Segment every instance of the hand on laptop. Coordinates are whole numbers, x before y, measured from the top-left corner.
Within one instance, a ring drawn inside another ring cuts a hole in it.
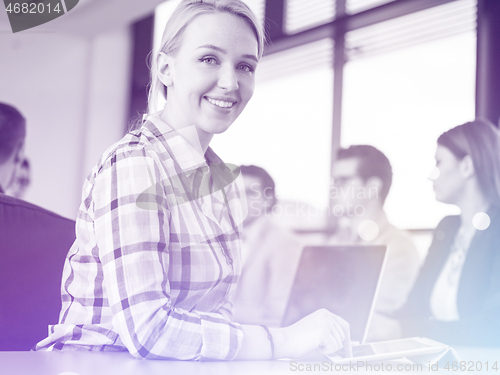
[[[298,358],[308,354],[313,351],[317,351],[324,354],[331,354],[341,349],[346,353],[345,357],[352,357],[352,352],[349,325],[345,320],[325,309],[319,309],[290,326],[273,330],[273,335],[275,342],[275,358]]]

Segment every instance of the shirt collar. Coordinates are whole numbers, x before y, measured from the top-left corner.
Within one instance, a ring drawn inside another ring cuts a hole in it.
[[[157,137],[164,140],[172,151],[174,157],[183,170],[195,172],[197,168],[213,164],[219,164],[223,163],[216,153],[209,147],[207,149],[204,155],[202,155],[201,145],[194,147],[181,135],[190,131],[196,131],[195,125],[194,126],[176,131],[160,118],[159,114],[152,115],[146,117],[146,121],[143,126],[151,132]]]
[[[183,135],[189,134],[189,132],[197,132],[194,126],[187,128],[176,130],[169,126],[158,114],[147,116],[143,126],[154,136],[162,142],[166,144],[167,149],[183,171],[182,175],[192,183],[188,186],[193,186],[193,192],[197,191],[202,187],[197,185],[202,181],[202,176],[210,171],[212,184],[211,189],[217,190],[227,186],[234,181],[239,173],[238,167],[234,165],[228,165],[223,162],[209,146],[203,156],[201,146],[193,145],[189,143]],[[198,174],[199,179],[194,176]]]
[[[149,130],[153,135],[167,144],[168,148],[172,153],[173,158],[176,160],[183,171],[192,171],[193,173],[200,167],[207,166],[207,161],[205,158],[208,154],[216,155],[208,148],[205,157],[202,153],[201,146],[195,147],[188,142],[183,135],[196,130],[194,126],[176,131],[160,118],[159,114],[155,114],[147,117],[143,127]]]

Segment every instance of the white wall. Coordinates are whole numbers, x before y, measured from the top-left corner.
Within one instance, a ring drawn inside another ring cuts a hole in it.
[[[0,101],[15,105],[27,118],[27,137],[25,153],[30,160],[32,168],[32,184],[26,196],[26,200],[74,219],[81,199],[81,188],[85,177],[102,152],[112,143],[119,139],[123,133],[128,102],[130,50],[130,38],[128,29],[117,30],[93,37],[54,32],[38,32],[34,30],[13,34],[6,31],[0,34]]]
[[[88,105],[89,109],[86,130],[86,136],[82,167],[83,177],[86,177],[101,155],[110,145],[118,140],[123,136],[126,126],[129,105],[131,49],[131,35],[128,28],[104,34],[94,38],[91,48],[91,75]]]

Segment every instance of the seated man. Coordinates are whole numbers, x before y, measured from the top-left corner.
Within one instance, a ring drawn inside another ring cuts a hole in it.
[[[276,203],[274,180],[264,169],[254,166],[242,166],[241,170],[246,189],[248,208],[248,215],[244,223],[242,253],[242,272],[234,295],[233,318],[237,323],[274,326],[280,326],[285,310],[301,254],[302,244],[289,232],[278,224],[277,219],[272,217],[272,209]]]
[[[340,149],[332,171],[333,185],[330,192],[332,200],[332,216],[337,218],[337,230],[328,237],[326,243],[331,244],[364,244],[387,245],[389,249],[377,299],[371,327],[368,337],[368,341],[377,341],[397,336],[397,332],[391,332],[398,327],[389,317],[404,304],[418,273],[420,262],[417,250],[407,234],[398,229],[388,221],[383,207],[392,182],[392,169],[389,161],[385,155],[374,147],[366,145],[355,145],[345,149]]]
[[[4,193],[9,189],[16,179],[18,169],[23,159],[23,150],[26,128],[25,119],[18,110],[11,106],[0,102],[0,193]]]

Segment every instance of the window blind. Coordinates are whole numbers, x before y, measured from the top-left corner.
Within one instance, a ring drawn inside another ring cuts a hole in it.
[[[390,51],[455,35],[476,29],[477,0],[459,0],[434,7],[415,13],[346,33],[346,52],[349,60],[366,57]]]
[[[285,5],[285,34],[292,34],[327,23],[333,20],[335,16],[336,0],[286,0]]]
[[[264,56],[259,64],[257,75],[257,80],[261,82],[266,81],[285,76],[290,76],[298,72],[324,67],[331,67],[333,62],[333,47],[334,43],[331,38],[326,38],[321,40],[294,48]]]
[[[352,14],[358,13],[390,2],[395,1],[396,0],[346,0],[346,13],[351,14]]]

